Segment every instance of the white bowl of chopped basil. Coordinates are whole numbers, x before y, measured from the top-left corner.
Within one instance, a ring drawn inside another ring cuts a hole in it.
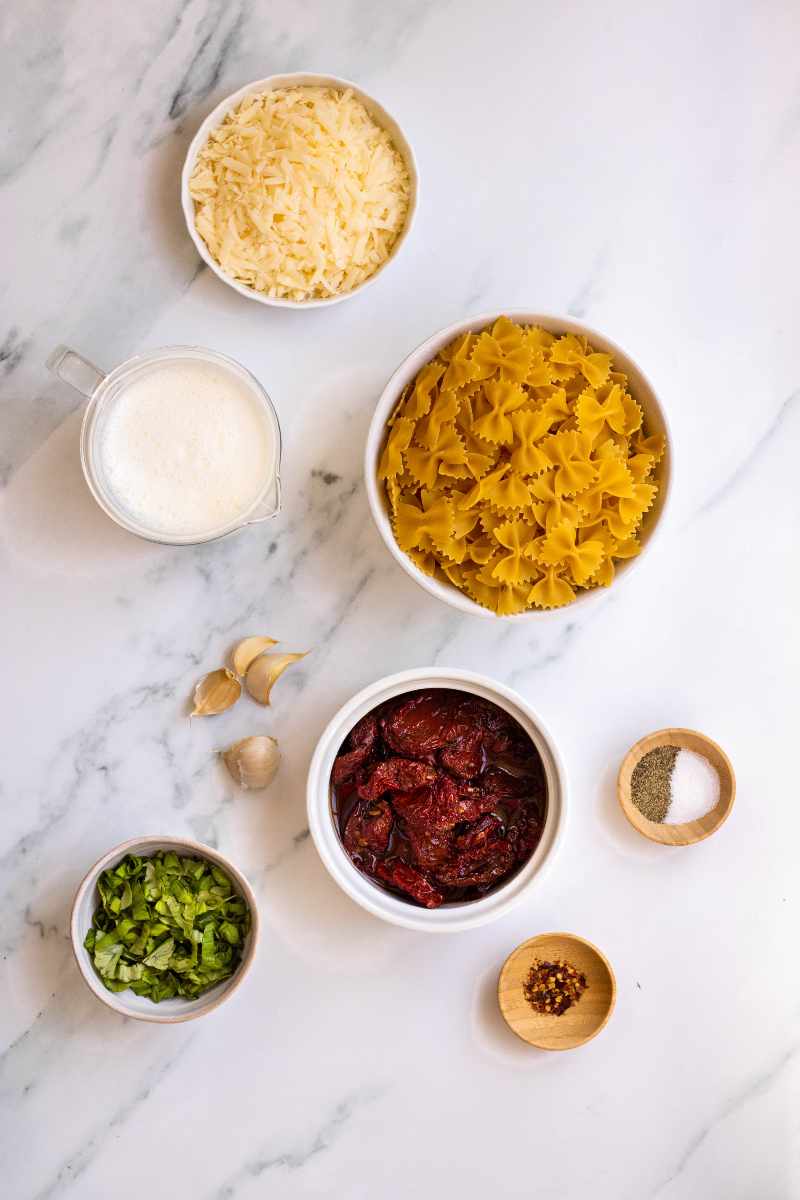
[[[190,840],[148,837],[130,840],[113,848],[92,866],[77,890],[71,913],[71,937],[77,964],[86,983],[97,997],[120,1015],[163,1024],[193,1019],[211,1011],[234,992],[251,966],[257,941],[259,921],[255,896],[247,879],[227,858],[208,846]]]

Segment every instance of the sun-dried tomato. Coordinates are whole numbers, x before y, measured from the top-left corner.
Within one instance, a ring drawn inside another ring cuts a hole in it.
[[[481,730],[475,730],[470,736],[461,738],[454,743],[444,747],[439,752],[439,761],[441,765],[453,774],[466,779],[470,779],[478,775],[483,770],[486,760],[486,753],[483,743],[483,734]]]
[[[509,873],[515,861],[514,848],[507,839],[499,839],[486,846],[481,846],[455,854],[447,863],[436,869],[436,880],[447,888],[488,887]]]
[[[453,778],[441,772],[432,786],[418,788],[412,792],[392,794],[392,802],[395,809],[408,824],[421,828],[444,831],[451,829],[460,822],[473,821],[492,808],[493,801],[479,789],[472,789],[473,795],[462,790]]]
[[[486,813],[462,832],[454,837],[453,844],[456,850],[463,851],[477,849],[496,839],[502,831],[502,821],[493,813]]]
[[[422,872],[397,859],[386,861],[380,860],[375,866],[375,874],[385,882],[405,892],[425,908],[436,908],[444,902],[444,896]]]
[[[376,744],[378,733],[378,725],[376,717],[372,714],[367,714],[354,727],[348,736],[348,750],[339,754],[334,762],[332,772],[332,783],[336,786],[351,778],[357,769],[365,763]]]
[[[418,866],[426,870],[433,871],[451,857],[453,848],[453,836],[450,830],[440,831],[412,825],[405,825],[405,836],[410,846],[413,859]]]
[[[541,837],[546,806],[546,784],[540,756],[528,735],[506,712],[473,694],[432,688],[385,703],[360,721],[347,738],[332,770],[333,804],[345,849],[359,868],[413,902],[426,906],[476,899],[504,881],[530,857]]]
[[[433,767],[425,763],[412,759],[406,759],[397,757],[379,762],[367,770],[358,783],[358,792],[361,797],[368,800],[376,799],[388,791],[399,791],[404,792],[435,783],[440,773]]]
[[[509,798],[520,798],[531,793],[531,781],[529,776],[516,776],[496,767],[490,767],[481,776],[480,785],[486,792],[496,797]]]
[[[518,832],[518,836],[514,840],[516,857],[519,862],[527,861],[530,857],[541,839],[543,828],[541,820],[535,814],[529,813],[522,816],[515,827]]]
[[[465,706],[465,697],[442,690],[429,692],[419,692],[396,704],[381,719],[381,728],[384,740],[396,753],[412,757],[426,756],[460,738],[469,737],[476,725]]]
[[[376,854],[384,854],[387,848],[394,820],[394,816],[387,801],[380,800],[374,802],[362,801],[354,808],[347,822],[343,841],[346,849],[352,853],[358,853],[366,849]]]

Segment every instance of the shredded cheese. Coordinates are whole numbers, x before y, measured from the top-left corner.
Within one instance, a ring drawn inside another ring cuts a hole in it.
[[[411,180],[405,163],[386,130],[378,125],[352,91],[306,85],[248,96],[211,134],[199,154],[190,181],[197,230],[223,271],[239,282],[271,297],[301,301],[335,296],[353,289],[372,276],[387,259],[406,223]]]

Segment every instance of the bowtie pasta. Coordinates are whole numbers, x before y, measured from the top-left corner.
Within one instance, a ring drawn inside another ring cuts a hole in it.
[[[642,410],[627,389],[627,376],[615,370],[611,355],[594,351],[585,338],[569,333],[558,335],[500,317],[489,330],[461,335],[423,367],[403,393],[389,421],[378,472],[385,489],[394,533],[399,546],[424,573],[448,582],[500,616],[569,604],[579,591],[611,584],[616,562],[638,554],[640,525],[658,493],[656,467],[665,450],[665,438],[645,432]]]

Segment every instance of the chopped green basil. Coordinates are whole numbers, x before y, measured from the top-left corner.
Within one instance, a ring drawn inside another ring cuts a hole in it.
[[[232,974],[239,964],[250,923],[249,908],[224,871],[207,861],[161,851],[149,858],[130,855],[100,876],[97,886],[100,899],[84,944],[105,987],[114,993],[128,989],[155,1002],[175,997],[194,999]]]

